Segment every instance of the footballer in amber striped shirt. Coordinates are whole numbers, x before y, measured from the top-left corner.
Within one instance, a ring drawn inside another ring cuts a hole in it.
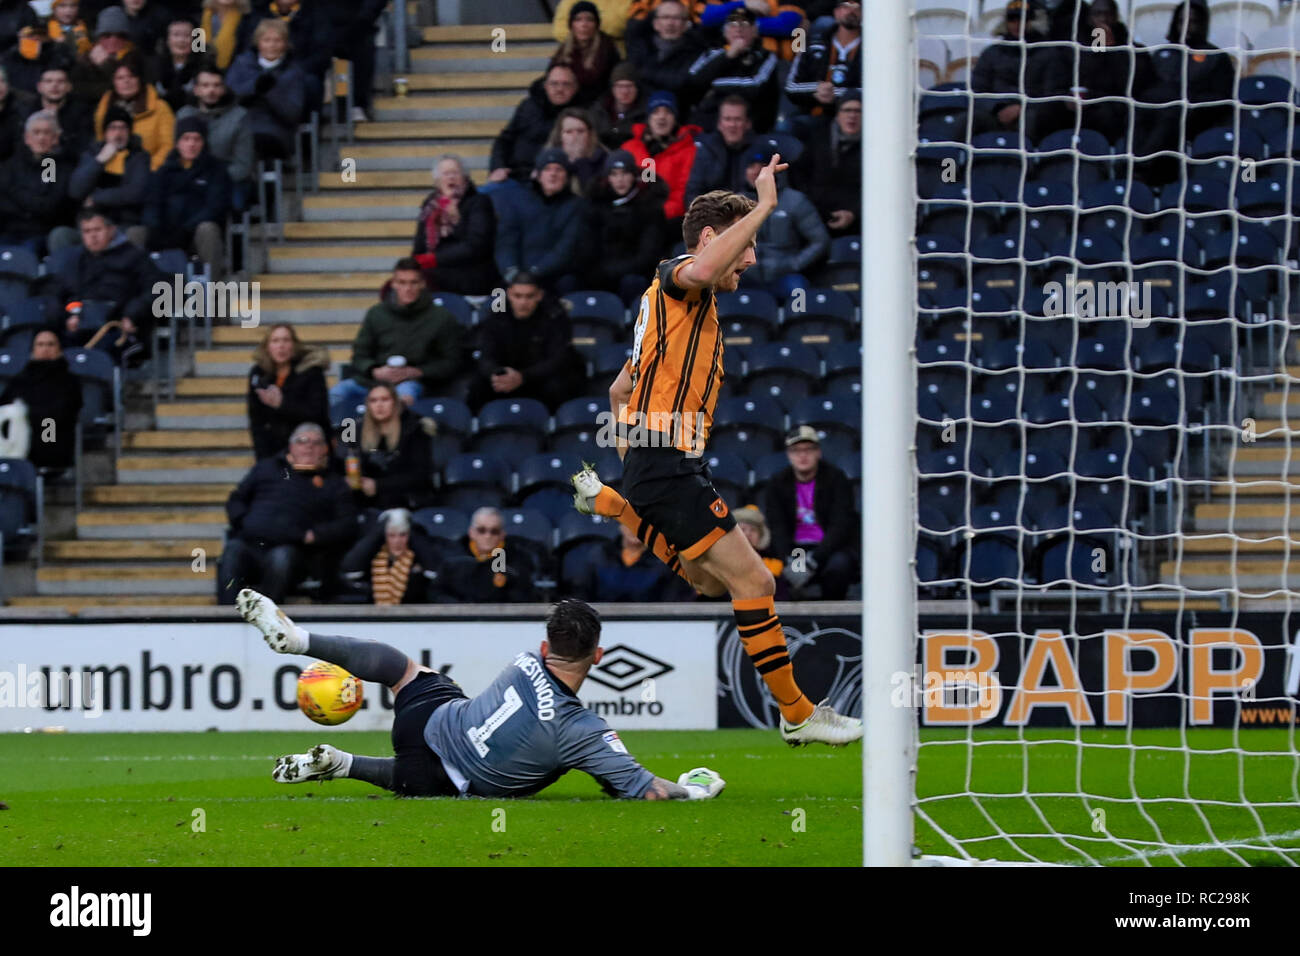
[[[774,610],[774,577],[738,527],[726,503],[714,488],[703,453],[722,378],[723,342],[716,311],[715,294],[735,290],[744,271],[756,263],[755,236],[777,205],[776,174],[787,168],[775,154],[756,178],[757,201],[720,189],[694,199],[682,222],[687,254],[661,263],[640,304],[631,356],[609,390],[623,455],[623,495],[603,485],[589,466],[573,477],[577,510],[616,518],[701,593],[713,597],[730,594],[741,643],[781,709],[781,734],[791,746],[817,742],[840,746],[862,737],[862,721],[837,713],[824,702],[814,706],[796,683],[781,624]]]

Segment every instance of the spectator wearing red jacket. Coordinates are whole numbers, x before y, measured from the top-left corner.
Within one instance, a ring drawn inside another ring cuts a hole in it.
[[[667,186],[668,196],[664,203],[664,216],[669,222],[669,234],[674,234],[685,212],[685,193],[696,151],[695,138],[702,132],[697,125],[679,125],[677,99],[671,92],[659,91],[651,95],[647,105],[648,113],[647,123],[633,125],[633,136],[620,147],[631,153],[641,170],[652,169],[653,178]]]

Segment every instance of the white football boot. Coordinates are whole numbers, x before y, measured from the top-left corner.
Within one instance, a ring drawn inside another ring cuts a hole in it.
[[[575,490],[573,501],[575,509],[580,513],[594,516],[594,502],[597,495],[604,486],[593,466],[584,462],[582,470],[571,476],[571,482]]]
[[[346,776],[351,766],[352,755],[327,744],[319,744],[306,753],[286,755],[277,759],[272,775],[274,781],[280,783],[300,783],[315,780],[329,780]]]
[[[802,746],[812,743],[823,743],[832,746],[842,746],[862,738],[864,725],[860,719],[840,715],[830,706],[827,700],[817,705],[812,715],[799,725],[791,725],[781,718],[781,736],[791,746]]]
[[[293,623],[271,599],[252,589],[242,589],[237,596],[236,605],[244,620],[259,630],[272,650],[282,654],[305,654],[308,646],[307,633]]]

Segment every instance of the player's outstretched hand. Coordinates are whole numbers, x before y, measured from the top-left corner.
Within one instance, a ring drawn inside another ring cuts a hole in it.
[[[726,782],[714,771],[703,767],[694,769],[682,774],[677,781],[679,785],[686,789],[689,795],[689,799],[711,799],[725,788]]]
[[[759,204],[773,209],[777,204],[777,191],[775,179],[775,175],[786,170],[789,164],[780,162],[780,153],[773,155],[768,163],[758,174],[755,184]]]

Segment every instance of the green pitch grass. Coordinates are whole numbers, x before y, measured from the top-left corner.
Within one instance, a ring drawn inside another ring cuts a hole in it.
[[[705,764],[721,772],[729,786],[716,801],[668,804],[608,800],[587,776],[575,772],[530,800],[399,800],[353,780],[284,787],[269,779],[273,758],[327,739],[360,752],[386,753],[387,734],[333,734],[308,730],[300,733],[0,735],[0,860],[0,865],[241,865],[652,865],[858,865],[861,860],[861,748],[789,750],[773,731],[631,732],[622,735],[634,755],[663,777]],[[1135,731],[1131,750],[1122,731],[1086,731],[1086,743],[1121,745],[1076,747],[1074,732],[1032,732],[976,731],[977,747],[966,746],[966,731],[926,731],[919,761],[917,843],[924,852],[957,855],[935,824],[977,858],[1128,865],[1300,864],[1300,822],[1296,810],[1300,756],[1289,730],[1246,730],[1236,737],[1247,753],[1221,752],[1235,746],[1231,731],[1189,730],[1185,755],[1179,731]],[[1251,809],[1201,802],[1199,809],[1166,799],[1185,793],[1202,801],[1290,804]],[[1234,845],[1233,852],[1204,847],[1217,841]],[[954,796],[970,788],[980,797]]]

